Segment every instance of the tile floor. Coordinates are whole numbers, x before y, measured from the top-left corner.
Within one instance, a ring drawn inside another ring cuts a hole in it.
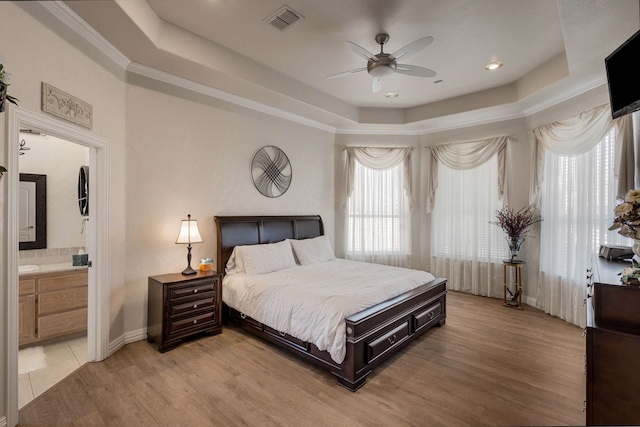
[[[84,335],[83,337],[76,338],[51,344],[43,345],[46,358],[47,367],[43,369],[24,374],[19,375],[18,379],[18,383],[19,397],[18,395],[19,408],[22,408],[37,397],[80,367],[87,362],[87,339]]]

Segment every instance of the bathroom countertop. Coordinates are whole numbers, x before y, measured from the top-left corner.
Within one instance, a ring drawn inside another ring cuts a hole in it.
[[[38,265],[39,269],[30,271],[19,272],[19,279],[35,277],[41,275],[56,273],[70,272],[72,271],[85,270],[89,267],[85,266],[73,266],[71,262],[66,263],[52,264],[46,264]]]

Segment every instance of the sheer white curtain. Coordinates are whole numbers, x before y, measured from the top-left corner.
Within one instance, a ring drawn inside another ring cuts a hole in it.
[[[436,194],[432,213],[431,242],[431,272],[438,277],[447,277],[447,288],[490,297],[501,297],[503,292],[502,259],[507,258],[507,247],[503,231],[497,226],[489,223],[495,219],[495,214],[502,206],[499,197],[499,188],[496,184],[499,178],[498,156],[494,154],[488,161],[472,169],[457,170],[441,164],[438,168],[438,190]]]
[[[495,219],[495,214],[502,206],[502,200],[508,201],[508,187],[506,178],[508,170],[506,150],[510,136],[502,136],[471,142],[443,145],[430,148],[431,156],[431,172],[427,184],[427,212],[432,212],[431,241],[431,272],[439,277],[447,277],[449,289],[464,291],[479,295],[497,297],[502,295],[502,259],[506,258],[507,247],[502,230],[489,222]]]
[[[410,207],[411,203],[410,160],[411,148],[348,147],[346,170],[346,224],[347,232],[345,255],[346,259],[405,267],[411,267],[411,228]]]
[[[547,125],[533,130],[535,148],[533,161],[530,200],[540,206],[544,220],[541,225],[540,269],[537,294],[537,307],[547,312],[581,326],[585,325],[586,317],[583,301],[586,295],[585,273],[591,259],[596,253],[601,243],[626,244],[618,233],[607,231],[612,221],[616,195],[622,195],[634,186],[635,163],[627,157],[633,158],[633,140],[631,115],[624,116],[614,121],[608,105],[602,105],[565,120]]]
[[[573,156],[546,152],[544,166],[544,179],[540,189],[540,198],[541,213],[544,220],[541,224],[540,272],[537,293],[537,306],[546,312],[582,327],[586,325],[586,312],[583,301],[586,296],[586,272],[591,259],[603,243],[629,245],[629,240],[608,229],[612,222],[617,190],[617,181],[614,176],[616,131],[612,128],[599,143],[585,153]]]

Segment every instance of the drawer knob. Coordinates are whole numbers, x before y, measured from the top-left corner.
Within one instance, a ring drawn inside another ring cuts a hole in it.
[[[198,305],[196,304],[194,304],[193,307],[195,309],[197,309]]]
[[[194,295],[196,293],[198,293],[198,289],[194,289],[193,291]]]
[[[388,338],[388,341],[390,345],[393,345],[396,339],[396,334],[392,335],[394,336]]]
[[[428,312],[427,314],[429,318],[429,319],[433,319],[434,315],[434,313],[432,312]]]
[[[193,324],[197,324],[198,321],[197,320],[193,320]]]

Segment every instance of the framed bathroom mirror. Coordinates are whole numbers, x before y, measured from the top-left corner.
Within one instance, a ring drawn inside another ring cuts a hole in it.
[[[47,196],[46,175],[21,173],[20,172],[19,195],[18,199],[19,203],[19,250],[42,249],[47,248]]]

